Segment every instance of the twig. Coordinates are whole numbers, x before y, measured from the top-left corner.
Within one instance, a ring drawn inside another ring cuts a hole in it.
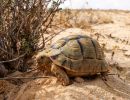
[[[63,29],[58,32],[53,34],[52,34],[49,36],[47,38],[45,42],[46,43],[50,40],[56,36],[54,35],[57,35],[66,30],[67,29]],[[49,38],[50,37],[52,38]]]
[[[12,56],[14,56],[14,55],[8,52],[2,48],[0,46],[0,50],[1,50],[6,53]]]
[[[0,78],[0,80],[4,80],[15,79],[31,79],[44,78],[49,78],[53,76],[39,76],[37,77],[8,77]]]
[[[120,76],[117,74],[106,74],[109,75],[115,75]]]
[[[45,43],[46,43],[52,39],[57,35],[66,30],[67,29],[61,29],[59,32],[51,34],[45,39]],[[42,43],[40,44],[39,45],[39,46],[43,44]],[[41,49],[44,50],[46,48]]]
[[[109,88],[118,93],[119,93],[129,96],[129,94],[127,93],[125,93],[115,88],[114,88],[109,84],[108,84],[106,80],[105,80],[101,77],[103,81]]]
[[[20,58],[25,56],[26,54],[26,53],[22,55],[21,55],[18,57],[10,60],[4,61],[0,61],[0,64],[3,63],[11,62],[19,59]]]

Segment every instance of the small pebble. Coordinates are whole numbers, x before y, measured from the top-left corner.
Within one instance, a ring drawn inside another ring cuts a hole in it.
[[[77,83],[83,83],[84,81],[84,79],[80,77],[75,77],[74,81],[75,80]]]

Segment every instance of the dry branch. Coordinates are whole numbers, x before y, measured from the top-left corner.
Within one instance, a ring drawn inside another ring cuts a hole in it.
[[[59,9],[59,5],[65,0],[57,0],[57,2],[55,2],[52,0],[0,0],[0,63],[3,63],[8,69],[12,68],[17,70],[22,67],[27,66],[26,61],[27,63],[27,59],[30,59],[33,53],[39,49],[38,46],[39,38],[43,37],[43,44],[42,42],[43,48],[45,44],[44,41],[44,33],[49,29],[47,28],[51,27],[51,23],[55,14]],[[50,2],[51,4],[50,8],[49,9]]]

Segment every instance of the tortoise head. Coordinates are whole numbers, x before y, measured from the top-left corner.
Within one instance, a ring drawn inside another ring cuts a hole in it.
[[[38,53],[36,57],[36,61],[39,68],[40,66],[40,70],[42,66],[42,69],[45,69],[45,66],[50,66],[51,62],[52,62],[49,56],[48,56],[46,51],[41,51],[43,52]]]
[[[37,54],[36,59],[37,64],[39,68],[39,69],[43,70],[47,69],[45,70],[50,70],[51,65],[52,63],[52,59],[51,61],[50,57],[55,55],[61,52],[58,52],[58,50],[54,50],[50,48],[51,49],[47,49],[42,51]]]

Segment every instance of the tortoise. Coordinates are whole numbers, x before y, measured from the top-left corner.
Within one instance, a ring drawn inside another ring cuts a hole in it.
[[[88,36],[84,35],[69,35],[71,36],[64,37],[58,40],[49,47],[42,51],[36,56],[37,64],[40,66],[45,67],[46,70],[51,71],[61,82],[62,80],[62,85],[69,85],[70,83],[69,77],[78,77],[83,76],[94,75],[98,73],[107,73],[108,71],[108,65],[105,59],[103,50],[102,49],[97,41]]]

